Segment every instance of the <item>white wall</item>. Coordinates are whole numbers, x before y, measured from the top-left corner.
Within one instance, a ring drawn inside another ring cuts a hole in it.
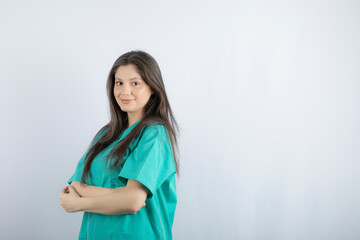
[[[158,61],[173,110],[182,128],[180,139],[181,161],[181,175],[178,179],[178,203],[173,230],[175,240],[189,239],[304,240],[332,239],[351,240],[360,238],[360,90],[360,32],[360,5],[358,1],[169,1],[108,1],[4,1],[0,3],[0,149],[2,156],[0,163],[1,196],[0,239],[77,239],[83,213],[67,214],[59,204],[58,196],[97,130],[108,122],[109,117],[105,86],[107,74],[116,58],[127,51],[138,49],[147,51]]]

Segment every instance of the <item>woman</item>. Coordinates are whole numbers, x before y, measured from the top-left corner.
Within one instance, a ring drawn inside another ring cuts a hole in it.
[[[110,105],[111,119],[109,123],[100,129],[92,141],[87,151],[78,164],[75,172],[68,182],[69,186],[65,187],[60,194],[60,204],[68,212],[84,211],[79,239],[172,239],[172,228],[177,200],[175,175],[178,174],[178,161],[174,150],[177,145],[176,133],[178,126],[173,116],[167,97],[161,73],[158,65],[154,58],[144,51],[131,51],[120,56],[115,62],[110,71],[107,82],[107,91]]]

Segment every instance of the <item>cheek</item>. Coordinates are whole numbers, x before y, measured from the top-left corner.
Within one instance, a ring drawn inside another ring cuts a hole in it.
[[[119,92],[120,91],[116,90],[116,88],[114,88],[113,93],[116,99],[117,95],[118,97]]]
[[[135,89],[133,92],[134,97],[138,99],[141,99],[144,93],[144,89],[142,88],[138,88],[140,89]]]
[[[144,88],[138,96],[140,96],[140,97],[143,102],[147,102],[149,99],[151,95],[151,93],[145,89]]]
[[[145,98],[147,98],[149,94],[150,95],[151,95],[151,91],[149,87],[144,87],[146,86],[142,87],[143,88],[139,89],[138,90],[139,95],[146,96]]]

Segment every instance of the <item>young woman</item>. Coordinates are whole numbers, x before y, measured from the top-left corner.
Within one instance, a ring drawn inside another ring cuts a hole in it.
[[[115,62],[110,71],[107,82],[107,91],[109,100],[111,117],[110,122],[100,129],[92,141],[86,153],[78,163],[75,173],[68,181],[69,186],[65,187],[60,194],[60,204],[68,212],[84,211],[83,218],[79,235],[79,239],[172,239],[172,228],[177,200],[175,174],[179,174],[175,146],[178,151],[176,136],[179,128],[173,116],[167,96],[159,67],[154,58],[144,51],[131,51],[120,56]]]

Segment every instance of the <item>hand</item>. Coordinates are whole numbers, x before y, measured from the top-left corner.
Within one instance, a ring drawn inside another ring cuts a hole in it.
[[[79,202],[80,198],[79,194],[78,194],[73,186],[67,186],[61,190],[59,198],[60,198],[60,205],[68,212],[76,212],[81,210],[79,206]]]

